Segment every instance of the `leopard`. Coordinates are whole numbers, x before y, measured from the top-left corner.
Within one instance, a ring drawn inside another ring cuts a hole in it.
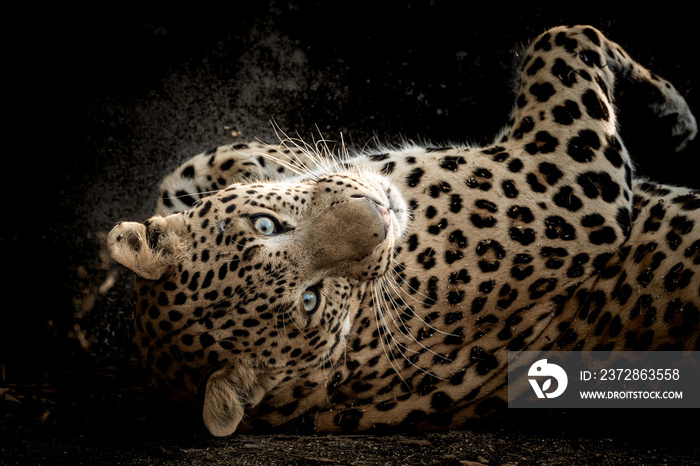
[[[700,350],[700,195],[693,189],[656,182],[636,174],[635,164],[621,137],[618,100],[623,89],[649,108],[678,151],[697,135],[697,123],[686,101],[671,83],[653,74],[594,26],[580,25],[549,28],[531,41],[517,68],[520,77],[508,122],[488,144],[419,144],[407,141],[385,146],[337,149],[324,140],[309,142],[284,135],[277,144],[253,141],[217,146],[182,163],[163,179],[153,216],[143,221],[120,221],[107,236],[111,257],[134,275],[133,339],[155,387],[169,398],[198,405],[204,427],[214,436],[305,426],[321,434],[459,428],[507,409],[507,353],[517,351],[649,351]]]

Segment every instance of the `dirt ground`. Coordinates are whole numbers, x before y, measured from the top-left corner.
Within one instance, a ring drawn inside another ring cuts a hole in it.
[[[653,410],[647,411],[600,410],[596,412],[518,412],[489,425],[476,426],[462,430],[384,435],[315,435],[304,432],[279,432],[271,434],[235,434],[227,438],[213,438],[204,430],[196,408],[172,406],[137,384],[141,377],[139,369],[132,366],[122,368],[86,366],[49,385],[11,386],[2,390],[6,410],[0,432],[0,465],[79,464],[201,465],[208,464],[275,465],[562,465],[698,465],[700,450],[697,439],[697,419],[688,414]]]
[[[695,18],[684,11],[625,7],[591,2],[571,7],[428,1],[385,2],[268,1],[154,10],[117,5],[107,8],[36,7],[7,19],[5,113],[11,116],[3,134],[8,145],[3,158],[6,200],[0,225],[0,253],[6,271],[1,281],[6,300],[0,311],[0,464],[141,464],[152,465],[245,464],[516,464],[520,465],[589,464],[699,464],[697,412],[680,410],[509,412],[498,422],[445,432],[402,432],[391,435],[317,436],[307,432],[235,435],[221,440],[208,436],[196,408],[171,406],[147,389],[130,341],[131,277],[106,259],[102,247],[105,232],[120,220],[143,220],[152,214],[160,179],[186,157],[241,138],[275,140],[270,120],[291,134],[339,137],[354,145],[403,140],[481,142],[498,132],[511,107],[512,68],[524,43],[547,28],[561,24],[587,23],[598,27],[654,71],[673,82],[698,115],[700,106],[694,51],[700,47]],[[698,154],[698,141],[679,154],[670,154],[653,138],[653,127],[624,119],[623,136],[641,173],[660,181],[700,187],[693,157]]]

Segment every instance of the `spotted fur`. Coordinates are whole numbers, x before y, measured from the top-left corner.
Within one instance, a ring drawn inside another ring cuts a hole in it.
[[[509,125],[486,147],[403,147],[327,158],[304,146],[248,144],[201,153],[174,171],[162,184],[156,216],[143,223],[121,222],[109,235],[112,257],[136,273],[135,334],[144,362],[158,384],[171,395],[203,401],[204,423],[215,436],[238,431],[305,421],[320,432],[441,427],[455,427],[505,408],[507,351],[528,349],[629,350],[700,349],[700,197],[689,189],[661,185],[635,177],[632,162],[618,131],[617,88],[630,82],[656,114],[680,149],[697,134],[695,119],[672,85],[650,73],[593,27],[581,26],[552,28],[532,42],[522,62],[521,81]]]

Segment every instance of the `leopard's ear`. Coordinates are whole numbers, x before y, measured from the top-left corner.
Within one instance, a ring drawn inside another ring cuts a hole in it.
[[[108,250],[112,258],[132,271],[141,278],[149,280],[156,280],[170,274],[175,270],[185,246],[183,233],[185,229],[184,217],[180,214],[174,214],[167,217],[153,217],[142,224],[135,222],[123,222],[116,225],[108,235],[107,244]]]
[[[205,390],[203,408],[203,420],[206,427],[212,435],[219,437],[228,436],[235,432],[244,416],[245,408],[257,405],[263,398],[265,391],[252,370],[223,368],[213,373],[207,381]]]

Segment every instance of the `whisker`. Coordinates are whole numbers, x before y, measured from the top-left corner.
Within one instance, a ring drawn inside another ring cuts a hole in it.
[[[418,299],[414,296],[407,292],[403,290],[403,288],[394,281],[390,281],[385,279],[385,284],[391,288],[397,296],[401,296],[403,294],[417,303],[422,304],[423,302]],[[415,318],[416,318],[425,326],[438,333],[442,334],[446,336],[457,336],[451,333],[443,331],[427,322],[419,315],[416,313],[414,313]],[[415,294],[427,299],[430,297],[418,291],[413,289],[408,283],[404,284],[416,293]],[[405,301],[402,296],[401,299]],[[389,277],[392,279],[394,277]]]
[[[319,152],[317,146],[313,147],[304,141],[301,137],[293,138],[290,137],[277,126],[273,123],[274,131],[280,141],[280,144],[294,153],[294,151],[290,149],[290,144],[307,157],[319,168],[324,166],[324,158]],[[325,157],[332,156],[332,153],[327,153]],[[280,137],[281,133],[284,137]],[[303,162],[299,161],[303,164]]]
[[[426,369],[419,366],[411,360],[401,348],[405,348],[405,350],[417,354],[421,354],[421,351],[414,350],[402,344],[397,341],[388,327],[385,314],[383,312],[380,317],[382,320],[383,325],[397,350],[401,355],[405,361],[418,370],[423,373],[428,374],[439,379],[441,379]],[[383,285],[375,282],[375,286],[373,289],[375,302],[379,300],[379,297],[387,309],[389,306],[384,297],[384,293],[378,293],[376,287]],[[400,330],[392,316],[392,321],[397,328],[403,335],[411,337],[411,339],[417,343],[425,350],[435,355],[439,355],[415,339],[409,332],[408,335]]]
[[[443,355],[437,353],[429,347],[420,342],[415,336],[410,333],[410,331],[406,332],[402,331],[400,327],[397,325],[396,321],[392,316],[392,321],[399,331],[405,336],[409,337],[413,341],[419,345],[422,349],[436,356],[442,357]],[[397,318],[406,329],[407,327],[403,320],[402,320],[398,310],[392,304],[391,308],[392,307],[396,313]],[[421,353],[421,351],[418,351],[407,348],[409,350],[415,353]],[[434,327],[430,327],[433,329],[437,331]],[[423,322],[420,318],[419,321]],[[393,300],[394,299],[390,297]]]
[[[376,288],[376,282],[372,287],[372,294],[373,298],[372,300],[375,313],[375,324],[377,328],[378,336],[383,351],[389,364],[404,384],[410,389],[410,385],[406,381],[401,374],[402,370],[395,365],[394,362],[395,358],[388,348],[388,340],[385,344],[380,327],[380,323],[382,318],[381,314],[382,314],[381,310],[378,306],[378,302],[376,298],[377,293]],[[382,326],[388,334],[392,334],[387,327],[385,321]],[[403,355],[397,347],[398,352]]]
[[[284,149],[267,144],[260,142],[270,149],[274,153],[266,152],[259,152],[258,155],[279,165],[293,173],[299,176],[305,176],[318,177],[295,152],[289,150],[289,153],[285,153]],[[286,148],[285,144],[281,144],[282,147]]]

